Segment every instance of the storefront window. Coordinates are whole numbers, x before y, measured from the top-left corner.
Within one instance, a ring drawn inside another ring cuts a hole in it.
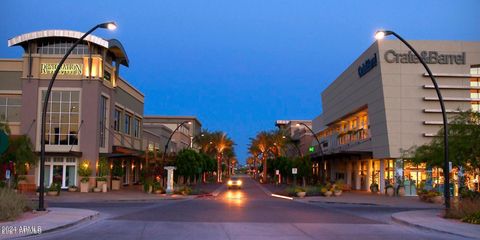
[[[46,187],[50,186],[54,182],[60,183],[62,188],[68,188],[69,186],[76,185],[77,159],[73,157],[47,157],[45,163],[45,175],[44,182]]]

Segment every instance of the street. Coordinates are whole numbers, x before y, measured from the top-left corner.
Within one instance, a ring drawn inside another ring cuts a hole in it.
[[[372,206],[357,206],[310,204],[275,198],[266,195],[256,182],[247,177],[242,177],[244,188],[240,190],[227,190],[225,186],[217,197],[208,197],[189,200],[182,200],[147,202],[113,202],[77,203],[59,203],[51,205],[61,207],[86,208],[100,211],[100,216],[96,219],[67,229],[31,238],[40,239],[219,239],[387,239],[460,239],[456,236],[444,235],[409,227],[391,222],[389,217],[393,212],[409,210]]]

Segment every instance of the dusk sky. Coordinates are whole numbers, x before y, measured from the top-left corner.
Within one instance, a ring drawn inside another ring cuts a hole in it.
[[[283,1],[277,0],[205,1],[3,1],[0,10],[0,58],[20,58],[23,50],[19,47],[7,48],[7,40],[17,35],[33,31],[48,29],[65,29],[86,31],[96,24],[110,20],[117,21],[118,29],[113,32],[100,29],[93,34],[106,38],[116,38],[122,42],[130,60],[130,67],[121,69],[121,75],[134,86],[145,94],[145,115],[196,115],[207,130],[223,130],[237,143],[236,152],[241,164],[246,160],[249,137],[253,137],[258,131],[274,129],[274,121],[278,119],[312,119],[321,113],[320,93],[330,83],[364,51],[374,42],[373,33],[380,28],[394,30],[408,40],[457,40],[480,41],[480,0],[441,1],[437,0],[419,1],[336,1]]]

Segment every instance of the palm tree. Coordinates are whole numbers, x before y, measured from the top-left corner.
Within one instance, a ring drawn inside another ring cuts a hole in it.
[[[218,131],[216,132],[211,133],[211,138],[209,143],[214,147],[209,147],[210,151],[209,152],[213,153],[216,155],[217,163],[217,182],[222,182],[222,165],[223,155],[225,150],[232,149],[234,144],[232,140],[223,132]]]

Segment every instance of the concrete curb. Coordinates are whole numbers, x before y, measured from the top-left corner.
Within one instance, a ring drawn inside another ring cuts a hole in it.
[[[272,192],[264,187],[254,179],[253,180],[254,182],[266,195],[271,196],[272,194]]]
[[[217,197],[220,193],[222,189],[224,186],[225,185],[220,185],[216,190],[211,193],[211,194],[213,197]]]
[[[391,215],[392,220],[397,223],[408,226],[417,228],[418,229],[436,232],[444,234],[447,234],[460,237],[472,239],[480,239],[480,236],[476,238],[468,235],[452,232],[446,231],[436,228],[432,228],[427,226],[414,223],[406,220],[399,216],[405,213],[412,212],[416,212],[414,211],[405,211],[407,212],[402,212],[396,213]]]

